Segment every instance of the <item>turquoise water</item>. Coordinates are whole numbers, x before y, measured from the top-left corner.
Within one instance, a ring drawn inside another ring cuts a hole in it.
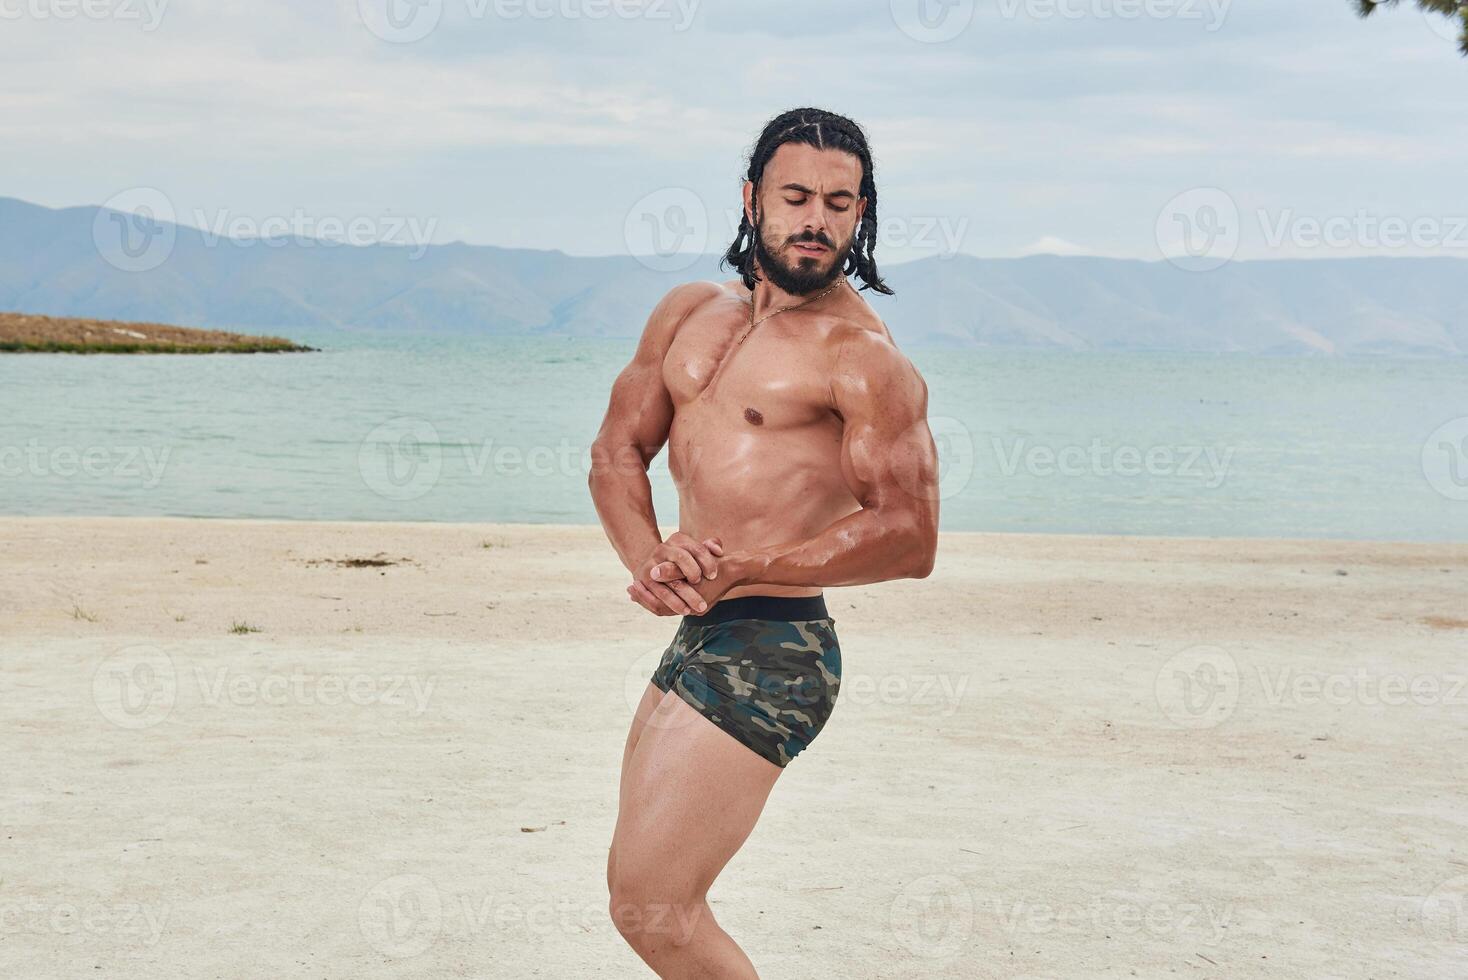
[[[0,513],[155,515],[361,520],[595,522],[585,487],[585,453],[602,415],[610,382],[631,351],[631,341],[476,338],[293,330],[292,337],[326,349],[307,355],[130,356],[0,355]],[[1238,355],[1120,354],[916,350],[911,354],[930,384],[930,411],[944,464],[944,529],[1183,535],[1468,540],[1468,361],[1268,358]],[[677,508],[662,457],[653,471],[660,515],[671,524]]]

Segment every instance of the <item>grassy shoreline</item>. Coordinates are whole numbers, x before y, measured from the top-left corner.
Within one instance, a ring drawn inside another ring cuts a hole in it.
[[[315,349],[278,336],[257,336],[152,323],[127,322],[0,312],[0,353],[151,354],[270,353],[308,352]]]

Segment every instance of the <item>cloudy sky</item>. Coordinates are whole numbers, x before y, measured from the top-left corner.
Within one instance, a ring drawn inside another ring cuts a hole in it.
[[[883,229],[879,254],[891,260],[952,252],[1004,257],[1042,250],[1158,259],[1164,251],[1246,258],[1381,253],[1468,255],[1468,61],[1457,55],[1449,26],[1405,5],[1361,22],[1347,0],[741,0],[103,0],[0,0],[0,194],[49,206],[152,201],[185,223],[239,235],[288,229],[334,237],[467,242],[604,255],[671,248],[721,250],[730,234],[743,158],[763,121],[786,107],[815,104],[851,115],[866,127],[876,151]]]

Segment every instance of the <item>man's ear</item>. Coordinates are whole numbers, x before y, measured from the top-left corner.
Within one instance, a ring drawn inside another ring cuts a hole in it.
[[[743,185],[742,193],[744,214],[745,219],[750,223],[751,227],[755,224],[755,208],[754,185],[752,181],[746,180]]]
[[[863,196],[858,199],[856,208],[857,212],[856,219],[858,227],[860,226],[868,200]]]

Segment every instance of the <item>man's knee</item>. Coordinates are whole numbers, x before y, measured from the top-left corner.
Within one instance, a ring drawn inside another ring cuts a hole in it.
[[[699,918],[707,909],[702,897],[687,889],[671,887],[656,874],[654,869],[621,868],[613,864],[609,869],[610,902],[609,913],[620,934],[636,949],[649,949],[685,945],[692,940]]]

